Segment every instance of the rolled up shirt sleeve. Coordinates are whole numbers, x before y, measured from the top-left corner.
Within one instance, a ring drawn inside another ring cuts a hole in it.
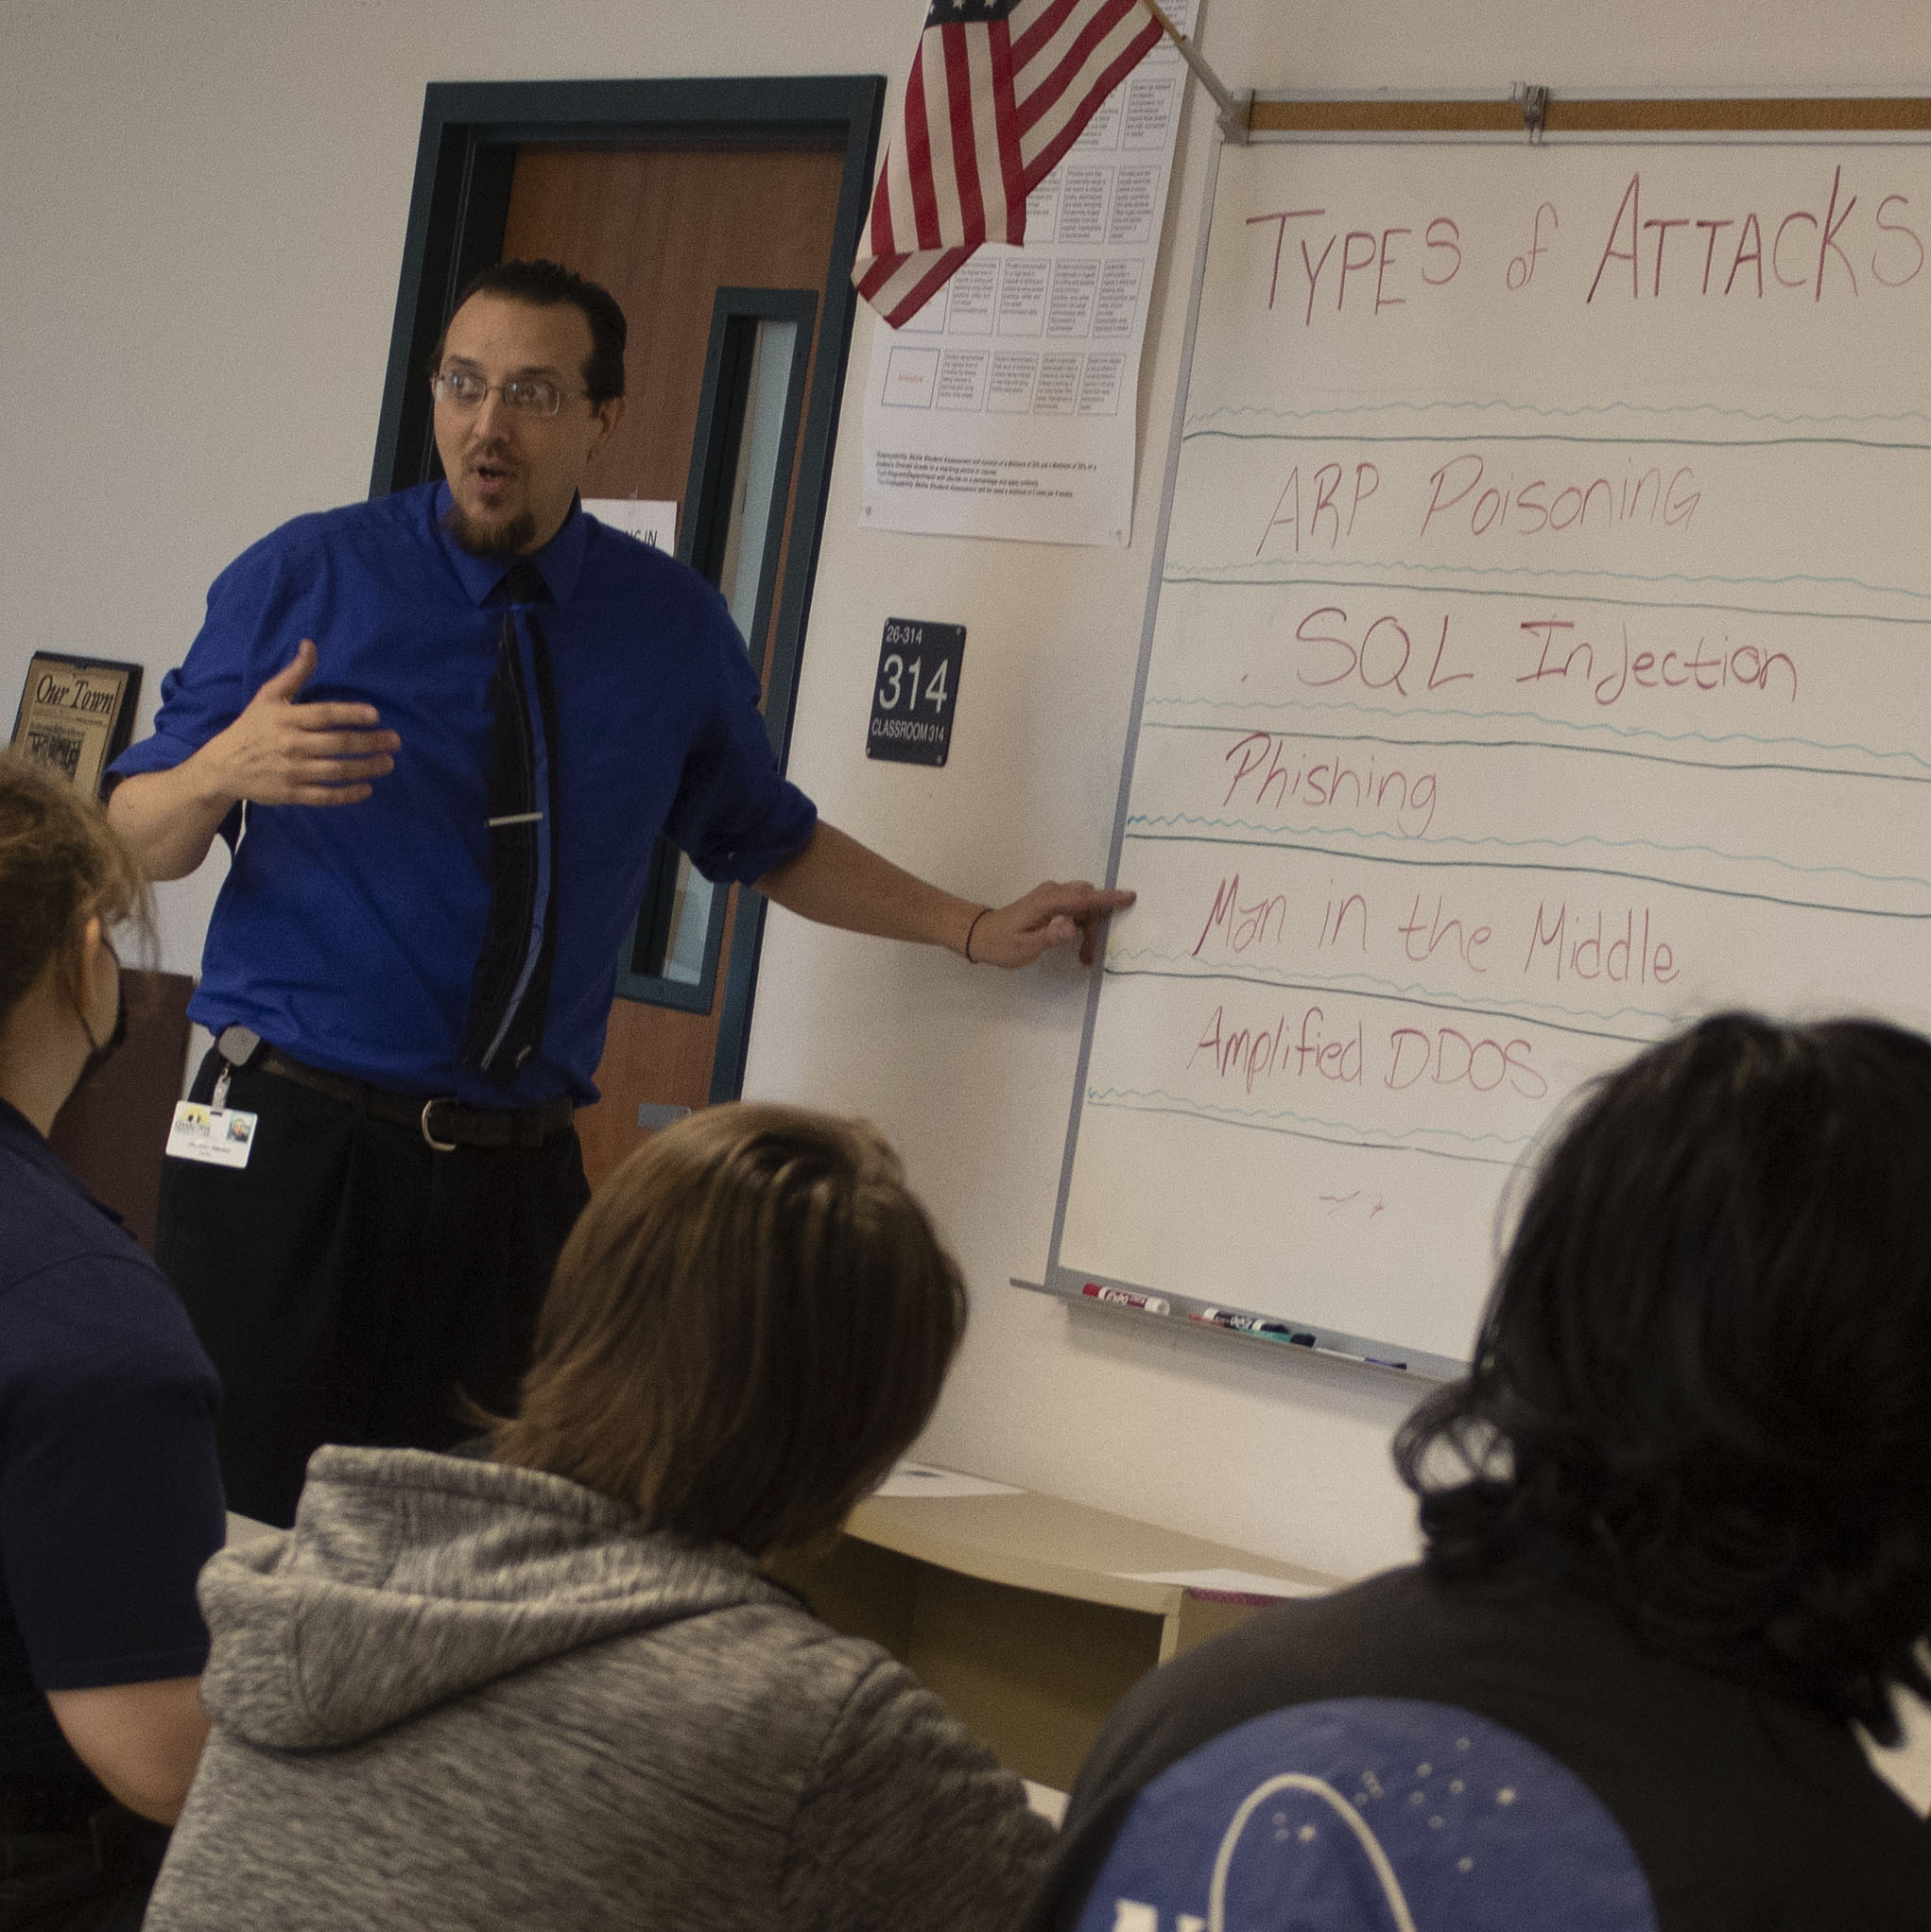
[[[276,562],[264,544],[256,544],[239,558],[210,586],[205,619],[182,664],[164,676],[152,734],[129,747],[109,768],[113,782],[143,773],[174,768],[235,720],[267,674],[257,663],[259,644],[274,622],[277,605],[287,601],[287,590]],[[221,828],[231,844],[239,808]]]
[[[718,599],[716,624],[701,643],[716,665],[700,722],[687,752],[680,784],[665,822],[666,833],[704,876],[715,881],[753,882],[795,855],[808,843],[818,820],[812,800],[780,774],[759,705],[759,684],[743,646]]]

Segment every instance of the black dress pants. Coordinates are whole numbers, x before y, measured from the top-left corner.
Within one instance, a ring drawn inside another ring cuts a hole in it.
[[[362,1107],[252,1066],[233,1070],[225,1104],[258,1114],[249,1165],[238,1170],[167,1158],[159,1203],[157,1260],[179,1290],[224,1384],[217,1437],[230,1508],[270,1524],[290,1525],[309,1453],[321,1442],[445,1448],[478,1431],[474,1405],[497,1416],[512,1412],[555,1257],[589,1194],[574,1129],[539,1147],[432,1149],[417,1129],[372,1117]],[[193,1097],[208,1100],[223,1062],[212,1050],[194,1081]]]

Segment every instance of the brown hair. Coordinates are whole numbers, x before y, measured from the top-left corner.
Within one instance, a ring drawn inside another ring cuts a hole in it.
[[[88,918],[98,917],[105,928],[131,921],[147,939],[152,935],[151,906],[147,884],[135,858],[98,804],[16,753],[0,754],[0,1026],[4,1026],[52,959],[61,959],[77,1009],[81,996],[77,979],[80,937]]]
[[[797,1546],[836,1524],[924,1426],[966,1322],[964,1282],[888,1146],[870,1126],[778,1105],[731,1104],[703,1111],[653,1136],[600,1187],[567,1240],[542,1312],[519,1416],[495,1429],[494,1458],[563,1475],[638,1509],[647,1527],[731,1542],[755,1554]]]

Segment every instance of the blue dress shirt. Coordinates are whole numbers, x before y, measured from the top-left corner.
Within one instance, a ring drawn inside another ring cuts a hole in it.
[[[319,660],[302,699],[369,701],[402,740],[394,767],[366,801],[347,806],[249,806],[222,827],[234,859],[213,913],[191,1015],[213,1031],[240,1023],[293,1058],[399,1091],[451,1095],[475,1106],[536,1105],[565,1090],[592,1101],[621,947],[638,910],[656,837],[665,831],[709,879],[751,882],[802,850],[817,822],[812,802],[779,775],[758,710],[758,682],[721,596],[689,568],[575,508],[557,535],[533,558],[554,602],[540,612],[557,692],[557,943],[543,1041],[506,1091],[457,1060],[489,905],[490,690],[503,611],[485,602],[513,560],[469,555],[441,529],[447,485],[429,485],[290,522],[245,552],[210,588],[207,621],[181,666],[164,678],[154,733],[115,761],[117,776],[174,767],[226,726],[310,636]]]

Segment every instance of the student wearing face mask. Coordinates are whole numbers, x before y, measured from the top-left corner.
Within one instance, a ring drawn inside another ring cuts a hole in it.
[[[19,759],[0,756],[0,1932],[116,1932],[136,1926],[208,1731],[198,1690],[208,1644],[193,1594],[198,1570],[223,1540],[225,1516],[215,1443],[218,1383],[175,1293],[152,1262],[47,1147],[46,1136],[65,1098],[120,1038],[121,978],[109,930],[147,917],[147,888],[135,862],[98,807]]]

